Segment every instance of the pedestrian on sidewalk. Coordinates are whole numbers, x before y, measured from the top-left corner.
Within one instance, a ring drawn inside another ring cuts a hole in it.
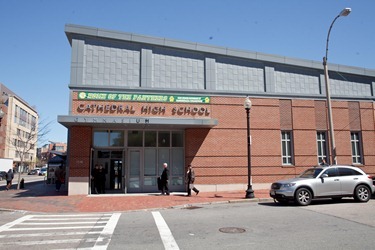
[[[165,195],[170,195],[169,188],[169,172],[167,163],[164,163],[163,166],[163,171],[161,175],[162,192],[161,193],[162,195],[167,194]]]
[[[62,166],[60,165],[55,171],[55,179],[56,191],[59,192],[62,184],[64,181],[65,177],[65,173]]]
[[[99,169],[99,164],[95,164],[95,168],[92,171],[92,178],[94,186],[94,192],[97,194],[99,194],[100,184],[100,178],[99,174],[100,176]]]
[[[6,174],[6,182],[7,180],[6,190],[9,190],[10,189],[12,185],[12,181],[14,177],[14,174],[12,170],[13,169],[9,169],[7,173]]]
[[[187,176],[186,174],[187,191],[187,196],[191,196],[191,190],[193,189],[194,193],[195,192],[197,196],[199,192],[199,190],[194,186],[195,176],[195,172],[191,164],[189,164],[188,167]]]
[[[100,164],[99,167],[99,171],[98,175],[99,179],[99,190],[100,190],[99,192],[103,194],[105,193],[105,189],[106,175],[105,168],[104,170],[103,165]]]

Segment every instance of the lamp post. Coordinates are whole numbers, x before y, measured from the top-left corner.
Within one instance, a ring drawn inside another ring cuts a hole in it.
[[[325,57],[323,57],[323,61],[326,90],[326,99],[328,112],[329,124],[330,135],[331,149],[331,160],[330,162],[336,165],[337,164],[336,149],[334,134],[334,130],[332,112],[331,104],[330,89],[330,88],[327,63],[328,56],[328,52],[329,38],[332,27],[336,20],[340,17],[349,15],[351,11],[351,8],[345,8],[335,17],[331,24],[327,35],[326,46],[326,50]]]
[[[252,188],[251,169],[251,148],[250,129],[250,110],[252,105],[251,101],[248,96],[247,96],[244,103],[244,107],[246,111],[247,119],[247,147],[248,167],[248,186],[246,192],[246,198],[254,198],[254,192]]]

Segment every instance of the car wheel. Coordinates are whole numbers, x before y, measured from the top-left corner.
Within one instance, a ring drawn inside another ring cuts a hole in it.
[[[367,202],[369,201],[371,197],[371,193],[369,188],[367,186],[363,185],[358,185],[360,186],[357,186],[354,192],[354,198],[356,201],[363,202]]]
[[[312,199],[312,195],[310,191],[306,188],[301,188],[297,190],[295,194],[295,201],[298,205],[305,206],[309,205],[311,203]]]

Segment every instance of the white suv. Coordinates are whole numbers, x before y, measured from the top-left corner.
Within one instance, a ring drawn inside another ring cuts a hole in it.
[[[313,199],[322,198],[340,199],[343,197],[354,197],[354,199],[360,202],[367,202],[375,191],[375,187],[373,182],[372,177],[363,172],[360,168],[346,165],[326,165],[324,166],[318,166],[308,169],[296,178],[285,180],[283,180],[272,183],[270,191],[270,196],[279,202],[286,203],[291,200],[300,205],[309,205]]]

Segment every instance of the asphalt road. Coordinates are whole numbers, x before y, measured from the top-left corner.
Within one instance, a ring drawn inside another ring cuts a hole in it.
[[[357,203],[352,199],[344,199],[338,203],[330,200],[316,201],[308,207],[278,205],[272,202],[215,204],[153,211],[137,211],[122,213],[61,215],[55,214],[37,214],[10,212],[0,212],[0,229],[1,249],[13,249],[28,245],[28,249],[136,249],[172,249],[192,249],[196,250],[221,249],[374,249],[375,243],[375,199],[371,200],[367,203]]]

